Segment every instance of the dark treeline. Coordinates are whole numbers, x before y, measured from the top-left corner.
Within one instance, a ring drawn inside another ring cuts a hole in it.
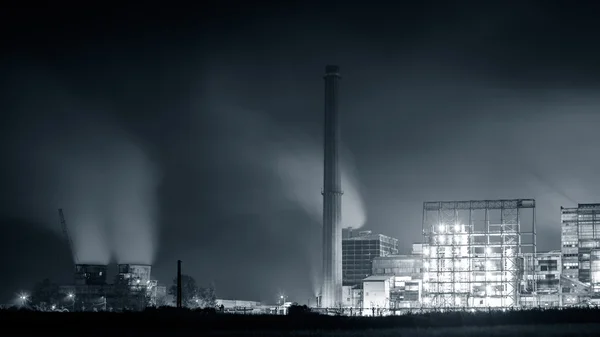
[[[160,308],[137,312],[115,313],[106,312],[90,313],[77,312],[73,313],[39,312],[20,310],[0,311],[1,330],[17,332],[19,336],[28,331],[47,334],[58,333],[62,335],[81,334],[82,331],[73,327],[93,327],[93,334],[114,333],[116,328],[121,335],[128,332],[139,333],[147,330],[153,334],[172,333],[177,331],[192,330],[197,332],[208,331],[288,331],[311,330],[348,330],[412,328],[519,325],[575,324],[600,323],[600,309],[580,309],[509,311],[457,312],[410,314],[399,316],[375,317],[355,317],[318,315],[305,310],[292,310],[292,314],[286,316],[266,315],[244,315],[222,314],[213,309],[193,310],[170,308]]]

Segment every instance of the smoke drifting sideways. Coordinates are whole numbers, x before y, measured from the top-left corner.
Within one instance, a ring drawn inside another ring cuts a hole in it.
[[[22,95],[14,104],[20,112],[19,117],[11,120],[11,151],[16,164],[12,171],[14,189],[18,191],[15,206],[11,208],[13,215],[47,225],[59,235],[63,236],[58,219],[57,208],[63,209],[77,264],[107,264],[114,260],[120,263],[152,263],[157,245],[157,208],[156,191],[159,180],[158,170],[144,151],[120,125],[110,118],[110,112],[89,108],[98,104],[82,104],[53,81],[38,81],[29,79],[28,85],[21,87]],[[21,97],[36,97],[35,103]]]
[[[323,201],[321,193],[323,187],[324,163],[322,144],[307,134],[287,128],[270,118],[266,114],[245,109],[229,108],[220,109],[216,118],[222,121],[221,126],[225,125],[236,136],[223,141],[224,145],[229,141],[231,152],[239,156],[238,160],[243,161],[246,166],[258,166],[278,179],[281,194],[289,201],[302,209],[317,223],[322,224]],[[342,186],[344,193],[342,199],[342,215],[343,227],[361,228],[365,223],[367,216],[360,189],[358,177],[350,151],[342,146],[341,156]]]
[[[306,140],[302,142],[290,142],[281,146],[274,157],[274,167],[284,186],[284,192],[288,199],[294,201],[318,222],[322,223],[323,200],[320,192],[323,186],[323,155],[314,142]],[[348,153],[343,158],[341,168],[342,189],[344,193],[342,197],[342,215],[343,227],[360,228],[366,223],[366,212],[360,192],[356,175],[352,174],[353,168]]]

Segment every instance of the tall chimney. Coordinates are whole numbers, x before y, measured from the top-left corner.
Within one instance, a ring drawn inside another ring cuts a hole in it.
[[[342,194],[339,161],[340,128],[338,118],[338,95],[340,76],[338,66],[328,65],[326,69],[325,79],[324,142],[324,175],[323,202],[323,274],[324,278],[322,291],[321,308],[333,308],[342,304],[342,234],[341,201]]]
[[[182,261],[178,259],[177,264],[177,293],[176,304],[177,308],[182,308],[182,284],[181,265]]]

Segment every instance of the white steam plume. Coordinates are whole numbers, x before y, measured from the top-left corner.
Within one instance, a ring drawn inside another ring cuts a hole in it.
[[[279,151],[276,155],[276,164],[275,168],[284,186],[284,192],[287,198],[299,204],[318,222],[322,223],[323,200],[321,192],[323,185],[324,159],[316,144],[307,142],[301,143],[290,143],[286,148]],[[350,174],[350,165],[347,159],[342,161],[342,189],[344,193],[342,199],[342,217],[343,227],[361,228],[365,223],[366,217],[364,205],[358,187],[356,178]]]
[[[50,76],[41,76],[42,71],[28,71],[21,69],[13,75],[14,100],[12,108],[19,112],[19,118],[10,121],[10,145],[7,149],[8,163],[20,163],[13,167],[9,164],[6,168],[13,172],[16,197],[11,208],[12,215],[46,224],[60,236],[64,238],[60,229],[57,208],[63,209],[74,251],[79,263],[108,264],[114,257],[119,261],[142,263],[151,263],[156,249],[156,187],[158,178],[155,167],[149,162],[147,155],[120,125],[110,118],[111,113],[105,110],[93,111],[90,106],[98,106],[97,102],[78,101],[68,90]]]
[[[281,183],[283,196],[306,211],[317,223],[322,223],[323,199],[321,193],[323,186],[323,167],[324,163],[322,145],[303,134],[285,128],[263,114],[241,109],[230,108],[220,110],[216,118],[222,121],[220,128],[232,128],[222,134],[228,137],[221,144],[229,144],[233,153],[248,164],[256,165],[277,176]],[[343,195],[342,200],[342,215],[343,227],[350,227],[358,228],[364,225],[366,221],[366,213],[356,176],[354,166],[348,151],[343,149],[341,162]]]
[[[157,233],[156,214],[157,205],[156,190],[158,179],[156,169],[137,145],[118,130],[105,126],[95,134],[95,141],[89,142],[75,138],[68,139],[67,143],[58,143],[46,149],[47,156],[52,153],[54,170],[59,175],[47,178],[61,184],[53,186],[58,193],[58,206],[64,209],[67,224],[79,263],[106,264],[115,259],[120,263],[135,263],[152,264],[156,248]],[[79,142],[78,151],[68,144]]]
[[[111,192],[112,212],[111,229],[111,239],[115,256],[118,263],[152,264],[155,256],[157,241],[157,227],[156,223],[158,203],[156,193],[158,178],[156,169],[141,150],[140,148],[131,143],[127,143],[122,146],[123,151],[113,167],[114,187]]]

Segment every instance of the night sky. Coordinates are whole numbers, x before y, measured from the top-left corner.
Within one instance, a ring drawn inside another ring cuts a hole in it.
[[[599,201],[600,86],[599,8],[590,1],[423,1],[418,3],[382,1],[297,2],[244,4],[231,1],[209,1],[201,7],[157,8],[134,6],[119,9],[63,7],[28,9],[1,8],[0,17],[3,51],[0,55],[2,168],[0,175],[0,303],[5,303],[46,276],[60,283],[71,281],[72,256],[59,227],[57,209],[63,207],[80,262],[96,263],[119,262],[152,263],[154,276],[170,286],[178,259],[184,260],[184,271],[204,285],[214,281],[219,298],[274,301],[281,292],[301,303],[312,297],[320,274],[323,99],[323,77],[325,64],[339,64],[342,73],[341,104],[344,174],[343,223],[399,238],[402,252],[409,252],[411,243],[421,240],[422,201],[515,198],[536,198],[539,251],[560,248],[560,207]]]

